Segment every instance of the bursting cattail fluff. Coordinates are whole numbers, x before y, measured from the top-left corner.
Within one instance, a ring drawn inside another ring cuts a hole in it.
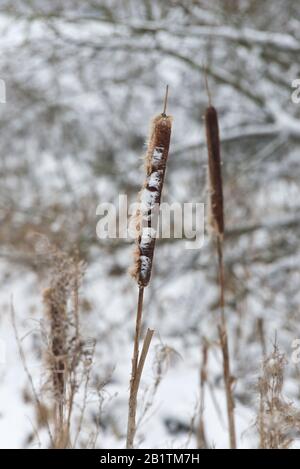
[[[172,118],[163,114],[153,118],[147,151],[145,157],[145,166],[146,178],[139,196],[139,207],[135,215],[134,220],[136,236],[136,247],[135,252],[134,265],[130,272],[141,288],[147,286],[150,280],[154,253],[157,226],[153,221],[154,215],[158,214],[154,211],[159,208],[164,180],[169,149],[172,123]]]
[[[219,131],[217,111],[214,107],[210,106],[206,109],[205,116],[205,121],[208,155],[208,175],[209,191],[210,195],[209,204],[210,209],[209,224],[218,237],[223,238],[224,230],[223,199],[222,178],[221,163],[220,148]]]

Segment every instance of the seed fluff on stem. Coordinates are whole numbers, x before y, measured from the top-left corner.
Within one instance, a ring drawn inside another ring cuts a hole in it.
[[[168,94],[168,87],[167,85],[162,114],[154,118],[151,124],[151,127],[147,150],[145,157],[145,180],[138,197],[139,207],[134,217],[135,230],[136,234],[136,246],[134,256],[134,264],[130,272],[140,286],[144,287],[148,285],[151,275],[157,230],[155,219],[157,214],[156,210],[160,205],[163,186],[164,182],[170,142],[172,122],[172,117],[166,115],[166,111]]]
[[[130,388],[127,433],[126,448],[133,448],[136,429],[136,420],[137,398],[142,371],[152,338],[154,331],[148,329],[147,333],[145,337],[141,354],[139,352],[139,343],[141,334],[144,288],[149,284],[152,268],[155,245],[157,227],[153,221],[153,216],[160,205],[163,186],[169,149],[172,123],[172,118],[166,115],[168,92],[168,87],[167,85],[164,101],[162,114],[154,118],[152,122],[147,151],[145,157],[145,180],[142,189],[139,194],[139,208],[134,216],[134,220],[136,237],[136,244],[134,258],[134,265],[130,272],[137,282],[139,289],[134,342]]]

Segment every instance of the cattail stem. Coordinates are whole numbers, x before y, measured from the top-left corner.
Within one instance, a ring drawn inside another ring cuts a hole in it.
[[[141,354],[139,358],[138,365],[136,372],[135,381],[135,385],[137,389],[139,388],[139,384],[141,379],[142,373],[147,355],[148,353],[151,341],[154,334],[154,330],[148,329],[144,340],[142,349]]]
[[[131,382],[130,391],[129,407],[128,420],[127,435],[126,448],[131,450],[134,446],[134,439],[136,431],[136,419],[137,399],[139,387],[140,382],[145,362],[149,350],[150,344],[155,330],[148,329],[145,337],[139,361],[137,366],[135,375]]]
[[[137,368],[138,364],[139,354],[139,343],[141,331],[142,319],[143,303],[144,291],[144,287],[140,286],[142,287],[139,287],[138,300],[137,312],[136,317],[136,325],[134,343],[134,347],[132,363],[132,371],[131,380],[133,381],[136,375]]]
[[[139,344],[141,332],[142,319],[143,303],[144,291],[144,287],[139,286],[138,303],[136,317],[136,323],[133,354],[132,361],[132,367],[130,385],[129,407],[128,414],[127,437],[126,448],[133,448],[134,439],[136,431],[136,417],[137,401],[138,387],[139,383],[137,383],[137,373],[139,358]]]
[[[219,277],[220,298],[220,308],[222,317],[222,321],[223,323],[225,318],[224,309],[225,304],[224,287],[224,272],[223,251],[223,240],[218,237],[217,238],[217,251],[218,257]]]
[[[200,374],[200,404],[199,419],[199,423],[197,431],[197,447],[200,449],[207,449],[207,443],[205,433],[204,417],[205,403],[205,387],[207,380],[207,373],[208,351],[208,342],[204,337],[204,343],[202,349],[202,362]]]
[[[139,287],[138,303],[136,319],[136,326],[134,342],[134,348],[132,362],[132,368],[130,386],[129,406],[128,415],[127,437],[126,446],[127,449],[133,448],[136,429],[136,421],[137,399],[138,391],[142,373],[146,358],[154,332],[153,330],[148,329],[144,341],[141,356],[139,353],[139,344],[141,332],[142,317],[143,303],[144,287]]]
[[[168,156],[171,132],[172,120],[166,113],[168,94],[168,87],[167,85],[163,106],[163,113],[155,117],[152,122],[151,131],[147,151],[145,158],[145,181],[139,196],[140,206],[134,217],[136,237],[136,245],[134,263],[131,273],[137,282],[139,290],[135,332],[131,374],[129,403],[126,448],[133,448],[136,429],[137,396],[142,372],[146,357],[154,331],[148,330],[145,338],[141,356],[139,356],[139,344],[141,332],[143,303],[144,288],[149,284],[151,276],[157,231],[157,220],[153,220],[153,216],[157,215],[157,210],[160,204],[166,169],[166,165]]]
[[[232,382],[230,366],[230,359],[228,341],[227,327],[224,309],[225,303],[225,298],[224,291],[225,291],[224,278],[223,245],[223,239],[217,236],[217,247],[219,270],[220,303],[220,316],[221,314],[220,322],[218,329],[219,336],[223,359],[223,374],[225,387],[227,410],[229,430],[230,449],[236,449],[236,437],[234,411],[234,399],[232,389]]]
[[[163,108],[162,116],[165,117],[166,117],[167,102],[168,100],[169,85],[166,85],[166,89],[164,101]]]
[[[220,304],[220,321],[218,326],[218,330],[223,361],[223,374],[226,398],[229,433],[230,449],[236,449],[236,439],[234,409],[234,401],[232,389],[232,380],[230,368],[230,361],[227,328],[225,314],[225,286],[223,252],[224,222],[223,197],[223,187],[221,165],[219,130],[217,110],[211,104],[211,99],[206,76],[206,84],[209,101],[209,106],[206,110],[205,115],[205,120],[208,154],[209,187],[210,191],[210,224],[217,243],[217,251],[219,272]]]

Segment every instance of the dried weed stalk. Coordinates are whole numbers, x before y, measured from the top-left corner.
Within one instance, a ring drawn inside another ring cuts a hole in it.
[[[207,381],[207,370],[208,358],[209,346],[208,342],[204,337],[203,341],[202,352],[202,361],[200,373],[200,401],[199,418],[199,422],[197,430],[197,447],[200,449],[207,449],[208,447],[206,438],[204,420],[203,415],[204,417],[205,401],[205,388]]]
[[[75,396],[79,389],[81,383],[85,381],[85,377],[89,377],[94,348],[82,339],[80,332],[79,309],[79,289],[84,269],[83,263],[78,261],[53,248],[50,257],[51,267],[50,286],[44,290],[43,295],[45,314],[47,345],[46,355],[47,367],[49,377],[48,384],[54,404],[54,448],[65,448],[72,447],[71,425]]]
[[[160,204],[166,169],[166,165],[169,151],[172,121],[171,117],[166,115],[166,108],[167,102],[168,88],[167,86],[163,113],[153,119],[147,151],[145,158],[145,166],[146,178],[142,189],[139,195],[139,207],[134,217],[134,221],[136,236],[136,245],[134,257],[134,265],[131,270],[131,274],[137,282],[139,289],[137,312],[131,375],[128,420],[126,448],[133,448],[136,429],[136,419],[137,397],[142,368],[154,331],[148,330],[145,338],[143,350],[139,357],[139,344],[141,331],[144,289],[149,283],[152,269],[157,227],[153,219]]]
[[[234,401],[232,387],[232,380],[230,368],[230,362],[228,341],[227,328],[224,309],[225,305],[224,292],[225,287],[223,253],[224,223],[222,172],[221,168],[220,145],[218,119],[217,110],[210,104],[205,113],[205,121],[208,155],[208,163],[209,201],[210,212],[209,215],[209,224],[212,230],[213,235],[216,239],[219,270],[220,302],[220,321],[218,327],[219,336],[223,359],[223,372],[225,387],[229,430],[230,446],[232,449],[236,448],[236,439],[234,409]]]

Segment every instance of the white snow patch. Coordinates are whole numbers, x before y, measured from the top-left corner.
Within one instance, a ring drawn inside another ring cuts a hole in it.
[[[146,278],[147,274],[148,274],[149,270],[151,267],[151,260],[149,257],[145,256],[140,256],[141,268],[140,272],[142,278]]]
[[[154,189],[159,190],[161,185],[162,180],[162,176],[163,172],[162,170],[156,170],[158,171],[154,171],[150,176],[148,182],[148,187]]]

